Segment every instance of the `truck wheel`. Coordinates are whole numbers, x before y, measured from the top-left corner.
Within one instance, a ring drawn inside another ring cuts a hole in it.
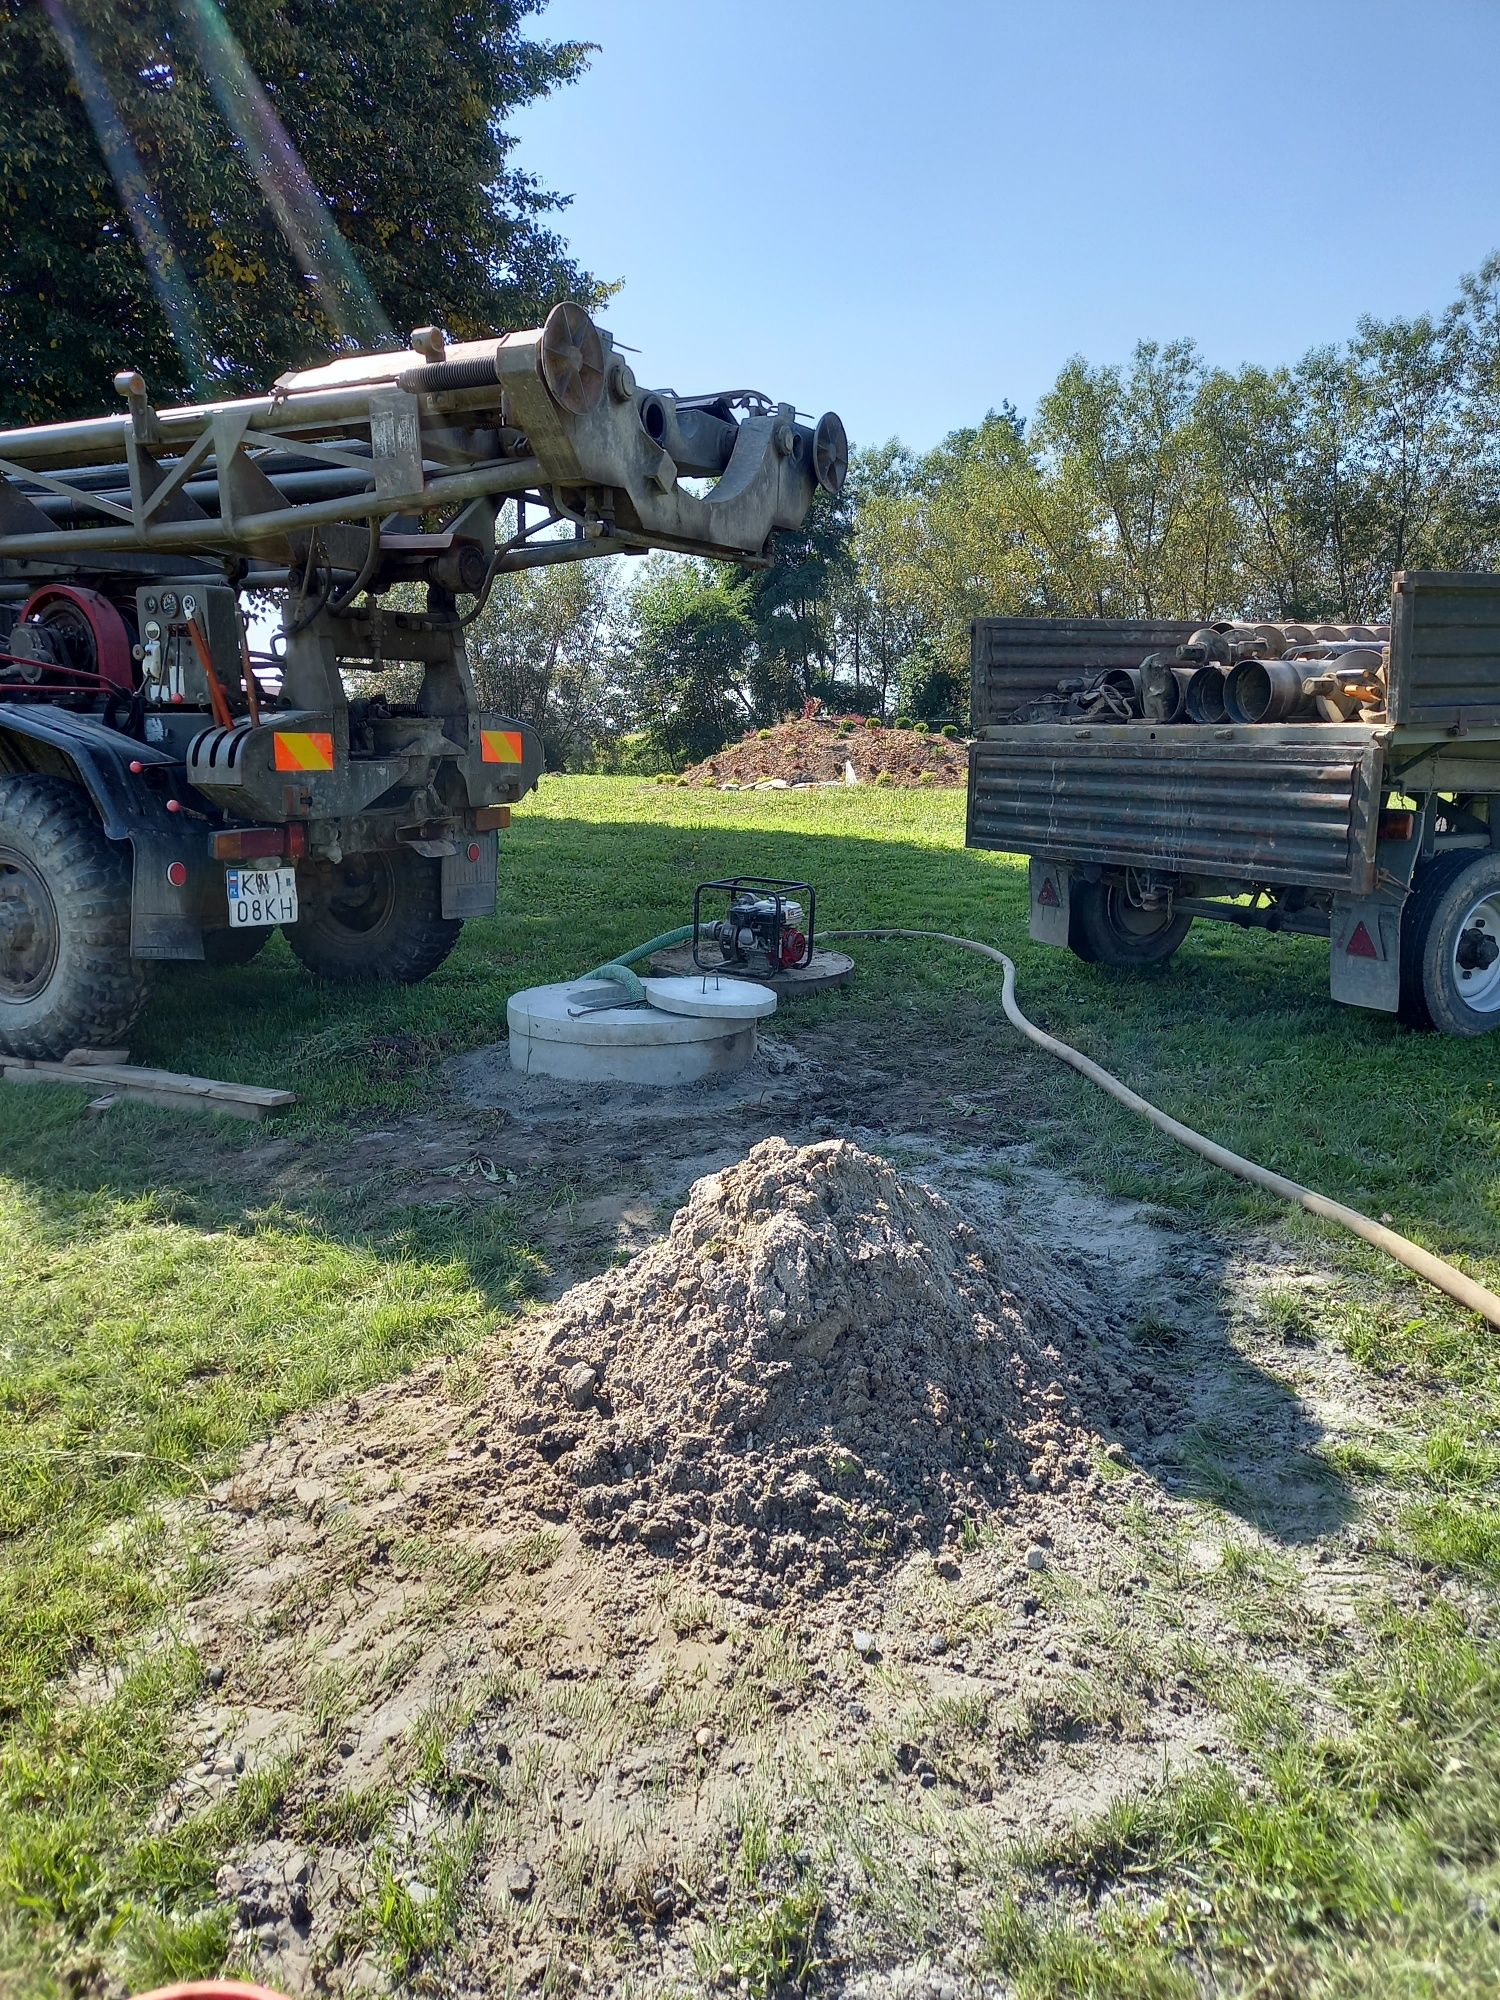
[[[339,863],[307,863],[298,869],[299,920],[282,928],[292,951],[315,976],[336,981],[375,981],[414,984],[425,978],[448,957],[458,940],[463,923],[441,915],[440,863],[403,847],[393,851],[349,856]]]
[[[1402,918],[1400,1016],[1408,1025],[1466,1038],[1500,1029],[1500,853],[1462,851],[1439,855],[1419,868]]]
[[[1130,903],[1121,884],[1075,880],[1070,888],[1069,945],[1076,956],[1086,962],[1119,967],[1142,966],[1164,962],[1176,952],[1191,926],[1192,917],[1159,910],[1141,910]]]
[[[123,853],[106,838],[96,814],[78,786],[58,777],[24,774],[0,776],[0,1048],[14,1055],[45,1059],[61,1057],[74,1047],[105,1047],[121,1043],[148,995],[144,966],[130,956],[130,871]]]
[[[247,926],[231,929],[207,931],[203,934],[203,964],[210,967],[235,967],[247,965],[257,956],[274,934],[275,926]]]

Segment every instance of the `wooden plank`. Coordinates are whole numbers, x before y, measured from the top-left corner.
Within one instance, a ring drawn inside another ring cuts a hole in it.
[[[204,1078],[122,1064],[88,1064],[11,1058],[4,1061],[3,1076],[8,1083],[55,1083],[92,1090],[105,1085],[110,1092],[169,1108],[206,1110],[247,1119],[259,1119],[297,1102],[295,1092]]]

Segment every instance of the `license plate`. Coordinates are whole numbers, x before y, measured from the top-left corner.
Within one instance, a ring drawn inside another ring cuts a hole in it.
[[[293,923],[298,919],[298,900],[295,869],[291,868],[260,870],[231,867],[226,870],[226,890],[231,928],[267,927]]]

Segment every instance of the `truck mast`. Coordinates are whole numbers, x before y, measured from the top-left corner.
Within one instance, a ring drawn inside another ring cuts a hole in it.
[[[847,474],[847,441],[837,415],[801,422],[792,406],[743,389],[687,396],[639,387],[630,364],[581,306],[560,303],[540,328],[455,344],[427,326],[400,352],[354,355],[284,375],[261,397],[157,410],[134,370],[114,378],[125,409],[109,416],[0,432],[0,1050],[39,1058],[119,1042],[144,1003],[149,963],[163,958],[246,964],[279,924],[300,962],[321,978],[420,981],[452,951],[463,921],[495,910],[498,831],[543,770],[540,737],[526,721],[482,709],[465,654],[465,634],[499,576],[529,567],[660,549],[765,566],[775,531],[799,528],[818,488],[837,495]],[[245,598],[278,594],[282,623],[269,654],[251,654]],[[421,669],[413,703],[357,693],[360,679],[405,662]],[[381,600],[396,586],[425,586],[425,609],[394,608]]]

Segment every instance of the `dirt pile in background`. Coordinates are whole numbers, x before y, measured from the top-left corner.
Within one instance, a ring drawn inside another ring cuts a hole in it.
[[[861,783],[883,782],[903,787],[921,785],[954,786],[967,783],[967,743],[934,733],[869,725],[862,720],[845,730],[834,720],[821,717],[790,720],[767,731],[751,733],[685,772],[689,784],[746,787],[778,780],[788,784],[844,781],[847,762]]]
[[[1016,1243],[988,1244],[936,1193],[902,1181],[887,1163],[840,1140],[797,1148],[773,1137],[731,1168],[697,1182],[666,1237],[620,1268],[573,1289],[554,1311],[529,1356],[503,1373],[475,1428],[477,1436],[516,1438],[503,1472],[541,1512],[570,1519],[584,1541],[643,1542],[727,1579],[812,1569],[837,1579],[855,1565],[956,1538],[965,1520],[1089,1476],[1095,1438],[1080,1406],[1099,1402],[1078,1335],[1088,1307],[1067,1278]]]

